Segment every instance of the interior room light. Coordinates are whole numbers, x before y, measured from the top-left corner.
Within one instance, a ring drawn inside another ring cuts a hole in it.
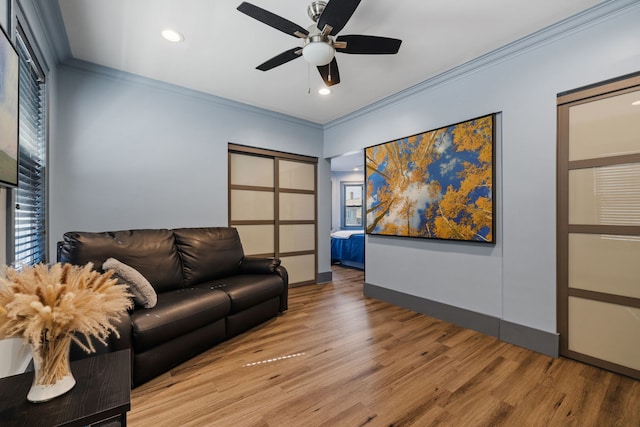
[[[633,107],[634,106],[640,106],[640,100],[636,100],[638,101],[632,102]]]
[[[324,42],[311,42],[304,47],[302,54],[306,61],[313,65],[317,66],[321,66],[329,64],[333,58],[335,53],[335,49],[329,44]]]
[[[164,29],[162,32],[162,36],[167,40],[173,42],[180,42],[184,40],[184,38],[182,34],[175,30],[171,29]]]
[[[332,92],[331,91],[329,88],[325,87],[318,89],[318,93],[321,95],[328,95]]]

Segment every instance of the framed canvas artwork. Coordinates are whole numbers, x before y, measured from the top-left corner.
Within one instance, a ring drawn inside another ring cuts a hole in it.
[[[366,234],[491,243],[495,243],[495,207],[494,192],[495,170],[495,113],[459,123],[370,147],[365,149],[366,178]]]

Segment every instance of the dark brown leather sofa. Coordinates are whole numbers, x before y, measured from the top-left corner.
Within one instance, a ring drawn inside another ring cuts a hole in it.
[[[58,244],[58,262],[80,265],[92,262],[98,270],[108,258],[114,258],[140,272],[157,292],[157,305],[152,308],[135,307],[118,326],[120,338],[111,337],[107,348],[101,348],[100,352],[130,348],[132,355],[132,376],[133,386],[139,385],[220,342],[235,336],[287,310],[288,286],[287,272],[277,259],[245,257],[237,230],[225,227],[205,228],[153,229],[100,232],[68,232],[64,234],[64,240]]]

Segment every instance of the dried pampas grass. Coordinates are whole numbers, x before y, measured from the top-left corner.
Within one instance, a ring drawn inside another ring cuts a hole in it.
[[[117,284],[117,279],[112,279],[112,271],[102,274],[94,270],[91,262],[84,267],[60,263],[50,266],[40,264],[22,269],[6,268],[0,278],[0,338],[23,337],[31,346],[37,363],[42,363],[42,371],[47,371],[47,364],[53,364],[49,368],[51,378],[43,379],[39,384],[52,384],[62,375],[55,372],[57,367],[64,371],[61,361],[67,356],[59,353],[68,351],[68,344],[72,339],[87,353],[95,351],[92,341],[92,337],[105,344],[110,332],[117,333],[114,323],[119,321],[120,314],[131,306],[131,299],[126,287]],[[78,338],[78,334],[84,337],[84,342]]]

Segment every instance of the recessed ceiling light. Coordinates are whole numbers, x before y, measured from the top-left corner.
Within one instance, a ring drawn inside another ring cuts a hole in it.
[[[330,88],[324,87],[320,89],[319,88],[318,93],[321,95],[329,95],[331,92]]]
[[[635,106],[640,106],[640,100],[634,102],[632,102],[632,105]]]
[[[173,42],[180,42],[184,40],[184,38],[182,34],[175,30],[171,29],[164,29],[162,32],[162,36],[167,40]]]

